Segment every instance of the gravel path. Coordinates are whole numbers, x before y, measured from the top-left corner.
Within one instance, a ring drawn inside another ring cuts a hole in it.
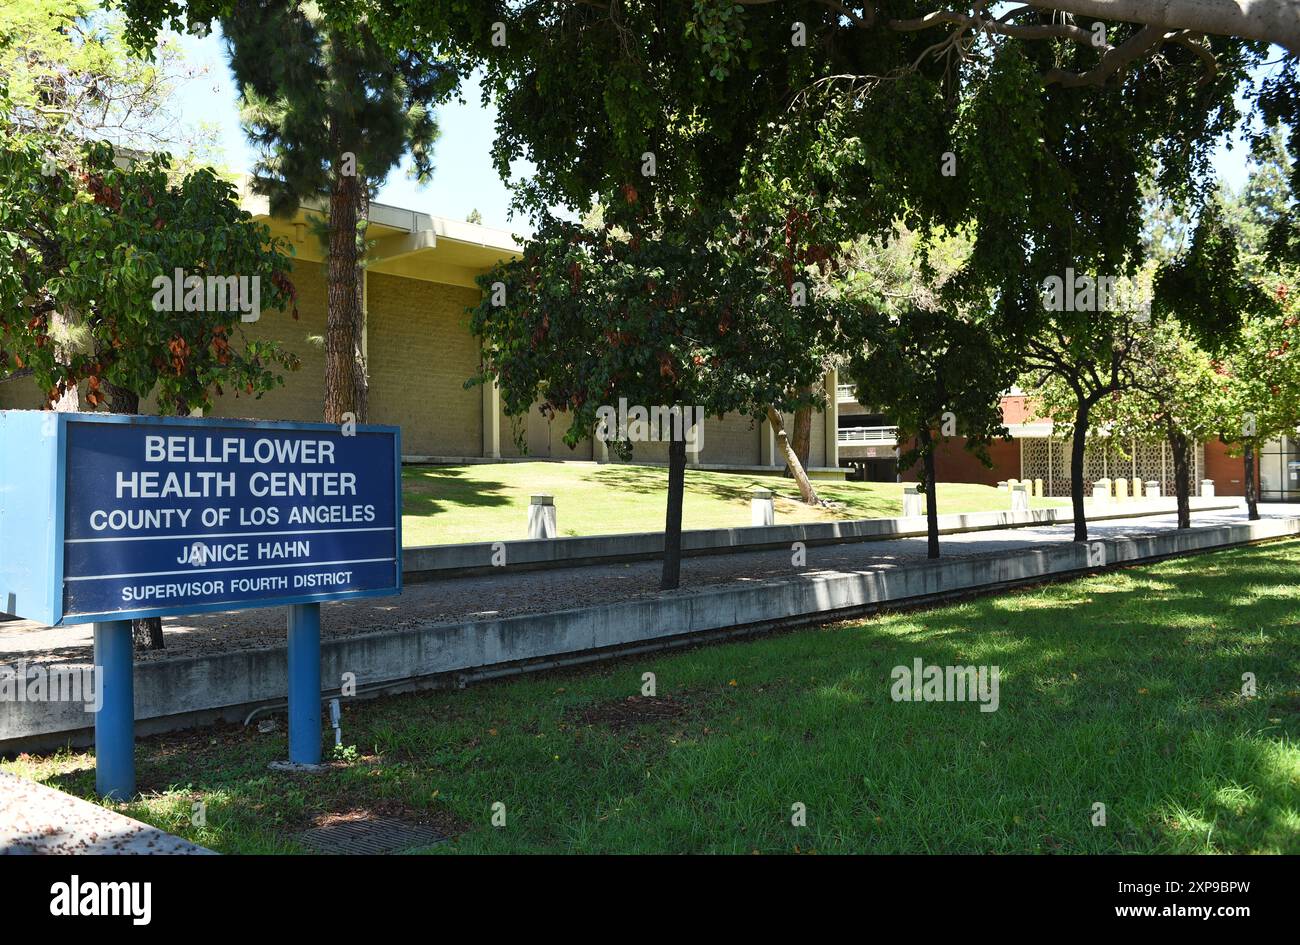
[[[659,594],[659,561],[637,562],[474,576],[408,585],[400,597],[376,598],[324,604],[322,608],[322,638],[415,626],[597,605]],[[743,581],[756,582],[826,574],[876,571],[925,563],[925,538],[902,539],[807,547],[805,567],[793,567],[788,549],[685,558],[682,565],[682,590]],[[166,659],[241,648],[284,645],[286,616],[280,607],[165,619],[166,650],[136,655],[138,659]],[[88,659],[91,655],[92,627],[84,624],[55,629],[24,621],[0,622],[0,664],[19,660]],[[998,554],[1072,540],[1072,525],[1062,525],[994,530],[941,536],[943,556],[981,556]],[[1099,538],[1152,533],[1176,527],[1174,514],[1111,521],[1090,526],[1090,534]],[[1193,526],[1245,522],[1245,508],[1194,513]],[[1266,517],[1300,514],[1297,505],[1270,505],[1260,507]]]

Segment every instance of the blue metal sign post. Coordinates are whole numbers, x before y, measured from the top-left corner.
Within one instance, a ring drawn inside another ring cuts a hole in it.
[[[94,624],[94,661],[101,688],[101,706],[95,714],[96,788],[99,795],[125,801],[135,794],[134,740],[133,634],[131,621],[108,621]]]
[[[320,608],[318,604],[299,604],[288,607],[288,666],[289,760],[293,764],[314,765],[321,763],[320,697],[321,689],[320,654]]]
[[[327,601],[401,593],[400,434],[396,427],[362,426],[346,433],[333,425],[0,410],[0,605],[8,612],[53,626],[75,623],[95,624],[95,664],[102,669],[103,706],[96,717],[97,786],[105,796],[126,797],[134,793],[131,619],[287,605],[290,762],[313,765],[320,762],[320,604]]]

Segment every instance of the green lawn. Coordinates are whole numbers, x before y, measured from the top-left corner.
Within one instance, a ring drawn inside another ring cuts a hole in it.
[[[553,493],[561,535],[586,535],[663,530],[666,500],[667,471],[664,467],[542,462],[405,467],[403,471],[404,542],[406,546],[525,538],[530,494]],[[800,503],[796,483],[783,477],[687,470],[682,527],[696,529],[750,525],[750,489],[757,485],[775,490],[777,524],[901,515],[902,486],[894,483],[817,482],[820,497],[841,504],[837,509],[814,509]],[[939,513],[1006,510],[1010,502],[1008,494],[983,485],[940,483],[938,487]],[[1068,499],[1031,499],[1031,507],[1067,505]]]
[[[142,798],[126,812],[225,852],[294,851],[294,833],[323,820],[371,811],[457,826],[464,832],[435,852],[1300,852],[1300,542],[1291,541],[1156,564],[937,609],[894,615],[506,682],[350,704],[344,712],[345,743],[357,746],[328,773],[308,776],[271,773],[266,764],[285,753],[284,731],[262,735],[233,726],[141,740],[137,751]],[[1000,666],[1000,708],[983,714],[974,703],[891,701],[890,670],[918,658],[939,665],[987,664]],[[93,791],[92,757],[82,752],[21,759],[4,767],[86,797]],[[647,670],[656,674],[660,701],[629,704]],[[189,827],[192,803],[207,801],[207,827]],[[807,805],[807,827],[790,825],[794,803]],[[1258,697],[1242,698],[1242,674],[1257,678]],[[506,827],[490,826],[492,804],[505,804]],[[1107,805],[1107,826],[1090,825],[1097,802]]]

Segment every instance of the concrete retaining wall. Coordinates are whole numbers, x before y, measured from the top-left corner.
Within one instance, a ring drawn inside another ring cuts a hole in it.
[[[359,689],[404,681],[414,688],[449,674],[635,645],[656,644],[722,630],[825,621],[867,612],[883,604],[918,600],[1085,571],[1093,567],[1099,546],[1106,566],[1300,534],[1300,519],[1289,518],[1167,532],[1140,538],[1100,539],[1087,545],[1064,543],[997,556],[956,558],[884,571],[807,577],[670,592],[651,598],[569,610],[455,624],[436,624],[329,640],[321,647],[324,687],[336,690],[344,672],[354,673]],[[186,727],[219,717],[237,718],[256,706],[282,702],[287,686],[286,648],[277,647],[141,663],[135,674],[137,731],[141,733]],[[0,751],[37,750],[60,744],[90,744],[90,717],[79,704],[66,703],[4,703],[0,708]]]
[[[608,563],[661,557],[663,550],[663,532],[619,534],[407,547],[403,552],[404,581],[415,582],[493,571],[492,560],[497,547],[504,549],[506,565],[512,570],[563,567],[600,562]],[[788,547],[796,540],[811,545],[880,540],[922,536],[927,534],[925,516],[682,531],[683,555],[700,555]],[[1015,512],[1005,511],[938,515],[940,534],[1067,523],[1073,521],[1072,509],[1066,507]],[[1175,499],[1108,504],[1104,509],[1089,508],[1089,522],[1175,512]],[[1237,500],[1192,498],[1192,511],[1235,508],[1240,504]],[[557,509],[562,526],[564,509]]]

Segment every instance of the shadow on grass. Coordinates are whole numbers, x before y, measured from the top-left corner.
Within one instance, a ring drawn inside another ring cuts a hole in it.
[[[797,502],[799,498],[798,487],[793,479],[775,475],[768,476],[728,474],[725,479],[705,471],[687,469],[685,479],[685,488],[688,495],[702,496],[729,502],[746,503],[750,500],[750,490],[755,487],[767,488]],[[664,468],[621,464],[617,465],[602,465],[590,473],[592,479],[604,486],[624,492],[647,495],[666,495],[668,473]],[[831,486],[823,482],[814,482],[820,494],[844,505],[839,514],[852,517],[878,517],[897,514],[901,509],[901,499],[896,501],[872,491],[860,491]]]
[[[502,482],[480,478],[466,479],[467,468],[461,466],[407,466],[402,469],[402,515],[427,516],[462,508],[507,506],[512,502],[508,486]]]
[[[187,829],[158,804],[133,805],[129,813],[225,850],[259,849],[285,842],[317,812],[394,802],[415,810],[446,811],[472,826],[457,844],[437,850],[516,851],[911,852],[1300,852],[1300,628],[1300,541],[1188,558],[946,606],[662,655],[629,657],[600,667],[552,672],[456,692],[412,693],[346,707],[344,738],[363,754],[339,771],[307,776],[272,775],[264,766],[284,751],[284,731],[264,736],[233,726],[141,740],[138,753],[142,788],[186,795],[210,800],[208,834]],[[893,669],[920,658],[926,666],[999,666],[999,709],[986,713],[970,702],[894,702],[890,694]],[[645,672],[656,673],[660,696],[690,699],[690,716],[620,732],[573,723],[583,708],[638,693]],[[49,780],[81,795],[93,788],[93,777],[84,768]],[[491,829],[487,811],[499,800],[510,809],[510,830]],[[807,804],[808,827],[790,825],[794,802]],[[1242,697],[1242,674],[1257,679],[1258,697]],[[1105,804],[1107,826],[1092,826],[1095,804]]]

